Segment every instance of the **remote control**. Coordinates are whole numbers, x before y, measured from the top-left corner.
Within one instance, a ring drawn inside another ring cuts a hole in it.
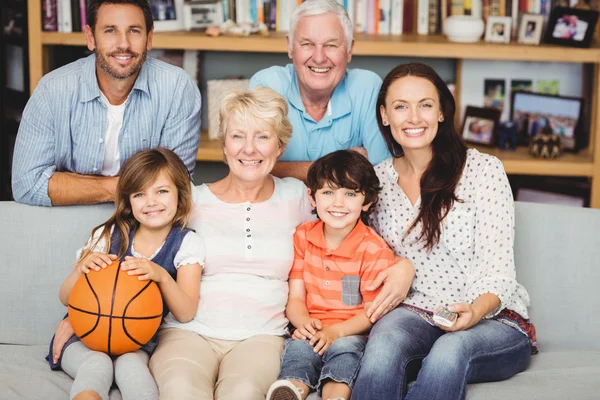
[[[459,314],[450,311],[446,307],[439,305],[434,312],[433,317],[434,322],[440,325],[447,327],[452,327],[455,323]]]

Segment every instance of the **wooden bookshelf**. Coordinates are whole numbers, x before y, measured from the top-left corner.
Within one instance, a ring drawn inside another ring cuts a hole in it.
[[[460,93],[460,85],[469,82],[459,82],[463,59],[506,60],[540,62],[570,62],[594,65],[594,81],[586,83],[592,85],[590,147],[577,154],[567,153],[555,160],[537,160],[528,155],[526,148],[519,148],[514,152],[485,147],[477,147],[481,151],[495,155],[502,161],[508,174],[544,175],[588,177],[592,183],[590,206],[600,209],[600,110],[600,49],[599,45],[586,49],[569,48],[550,45],[493,44],[484,42],[469,44],[448,42],[443,36],[415,35],[392,36],[358,34],[356,38],[353,54],[357,56],[375,56],[441,58],[455,59],[457,66],[457,93]],[[153,48],[255,53],[287,53],[284,33],[272,33],[268,36],[234,37],[224,36],[215,38],[196,32],[158,32],[154,34]],[[86,46],[84,33],[73,33],[41,32],[41,0],[28,0],[30,79],[30,87],[32,91],[44,73],[48,72],[48,50],[53,46],[61,45],[72,46]],[[203,131],[196,160],[220,162],[223,158],[220,141],[208,140],[207,134]]]

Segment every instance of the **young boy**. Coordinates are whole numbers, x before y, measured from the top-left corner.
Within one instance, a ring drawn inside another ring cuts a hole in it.
[[[378,273],[394,264],[394,255],[382,238],[366,225],[371,206],[377,201],[380,185],[374,169],[367,159],[355,151],[341,150],[329,154],[316,161],[309,169],[307,178],[310,197],[319,219],[298,226],[294,237],[295,259],[289,278],[289,298],[286,310],[287,317],[296,329],[285,344],[279,378],[269,389],[266,400],[304,400],[311,390],[317,390],[323,399],[349,399],[367,339],[365,335],[373,325],[366,316],[366,310],[379,292],[365,292],[365,287],[375,279]]]

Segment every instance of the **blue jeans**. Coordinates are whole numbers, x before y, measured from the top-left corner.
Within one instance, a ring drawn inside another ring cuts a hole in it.
[[[465,331],[446,333],[438,327],[432,326],[418,315],[404,308],[399,308],[389,313],[376,323],[371,331],[352,394],[352,400],[437,400],[459,400],[465,398],[467,383],[498,381],[506,379],[526,369],[531,356],[530,344],[527,337],[516,329],[494,320],[483,320],[473,327]],[[407,384],[416,377],[416,379],[407,395]]]
[[[287,339],[284,347],[280,374],[278,379],[299,381],[321,394],[322,386],[329,380],[346,383],[351,389],[357,374],[367,339],[361,335],[355,335],[340,338],[334,341],[322,356],[314,352],[312,347],[307,340],[299,340]]]

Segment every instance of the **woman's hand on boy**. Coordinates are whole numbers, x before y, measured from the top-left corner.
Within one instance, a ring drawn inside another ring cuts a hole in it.
[[[86,274],[92,270],[99,271],[105,268],[117,259],[117,255],[94,252],[91,252],[85,257],[77,264],[77,268],[82,272]]]
[[[121,268],[123,271],[127,271],[128,275],[138,276],[138,280],[151,280],[158,283],[164,281],[166,270],[150,260],[143,258],[138,258],[130,256],[127,256],[121,264]]]
[[[292,332],[292,338],[295,340],[308,340],[312,338],[318,331],[322,329],[322,324],[320,320],[315,318],[311,318],[310,321],[300,326]]]
[[[406,297],[412,284],[415,274],[415,270],[410,260],[404,258],[396,257],[396,263],[380,273],[372,283],[366,287],[367,292],[376,290],[383,284],[381,290],[367,311],[367,316],[373,324],[379,319],[398,306]]]
[[[341,337],[341,334],[338,329],[334,326],[328,326],[323,328],[319,331],[310,339],[309,344],[313,347],[313,351],[318,354],[322,356],[324,353],[335,340]]]

